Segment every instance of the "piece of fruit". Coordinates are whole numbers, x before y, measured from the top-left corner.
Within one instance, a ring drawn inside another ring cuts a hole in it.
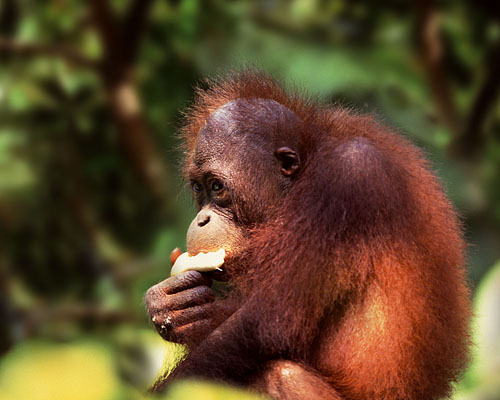
[[[175,263],[177,259],[182,253],[181,249],[177,247],[171,252],[170,257],[171,266],[173,266]]]
[[[222,248],[214,252],[209,252],[205,253],[201,252],[194,256],[190,256],[187,252],[181,254],[176,258],[171,270],[171,276],[174,276],[189,270],[194,270],[202,272],[207,272],[217,270],[224,262],[225,254],[225,250]]]

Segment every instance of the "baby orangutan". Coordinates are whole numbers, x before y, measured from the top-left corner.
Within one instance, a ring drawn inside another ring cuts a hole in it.
[[[464,245],[457,216],[420,151],[403,138],[376,123],[371,117],[355,115],[341,108],[326,108],[296,94],[290,96],[274,81],[261,73],[245,72],[222,81],[212,82],[206,91],[199,90],[195,105],[188,111],[183,133],[185,148],[185,177],[190,181],[199,210],[187,233],[187,255],[173,254],[173,276],[151,288],[145,297],[149,313],[163,339],[186,344],[190,352],[171,374],[158,380],[154,390],[162,390],[178,378],[201,378],[248,387],[277,399],[422,400],[438,399],[449,396],[452,382],[458,379],[468,359],[469,296],[464,274]],[[212,279],[226,280],[231,290],[220,297],[211,288]]]

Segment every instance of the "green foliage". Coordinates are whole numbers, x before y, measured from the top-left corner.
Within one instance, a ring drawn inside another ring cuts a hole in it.
[[[0,399],[5,400],[17,399],[22,400],[64,400],[69,398],[85,400],[90,399],[101,400],[118,399],[121,391],[119,378],[113,365],[113,361],[109,350],[105,347],[96,343],[73,343],[69,345],[57,345],[41,342],[39,343],[25,343],[18,347],[2,360],[0,372]]]
[[[471,2],[449,1],[438,4],[444,76],[459,123],[458,130],[445,120],[418,44],[423,33],[417,29],[420,2],[352,2],[345,0],[280,0],[269,2],[214,0],[153,1],[140,36],[137,55],[115,79],[129,79],[139,96],[144,127],[139,136],[147,138],[153,150],[141,159],[142,146],[127,146],[126,136],[109,103],[111,79],[103,75],[103,63],[109,50],[91,15],[91,2],[79,0],[0,1],[0,312],[0,354],[7,352],[0,365],[0,398],[54,398],[139,398],[160,369],[162,356],[170,357],[169,366],[178,362],[183,350],[163,343],[149,326],[142,302],[146,289],[169,275],[168,255],[174,246],[184,247],[185,231],[195,211],[177,169],[182,156],[176,134],[181,110],[192,100],[193,88],[200,78],[250,64],[267,70],[286,85],[317,96],[320,101],[332,102],[374,115],[388,125],[395,127],[424,149],[463,218],[466,237],[469,243],[469,277],[474,288],[500,256],[500,110],[495,95],[474,139],[476,153],[466,154],[453,150],[481,90],[500,29],[491,12]],[[165,398],[253,398],[248,394],[212,385],[186,383],[176,386]],[[123,31],[132,0],[101,1],[109,5],[116,28]],[[473,388],[490,387],[485,372],[475,369],[466,376],[460,396],[466,397]],[[159,188],[143,177],[145,163],[156,154],[164,179]],[[2,41],[35,45],[35,50],[2,50]],[[133,43],[114,40],[112,49],[126,50]],[[68,395],[71,384],[81,389]],[[81,58],[68,60],[68,52]],[[164,202],[158,202],[158,193],[163,193]]]
[[[165,400],[201,399],[206,400],[263,400],[267,398],[259,395],[242,390],[225,386],[195,381],[184,381],[173,386],[166,396],[160,397]]]
[[[468,371],[458,388],[456,399],[469,399],[496,398],[500,392],[500,319],[498,315],[498,310],[500,306],[500,262],[497,262],[484,278],[477,289],[474,304],[474,314],[472,328],[473,335],[472,362]]]

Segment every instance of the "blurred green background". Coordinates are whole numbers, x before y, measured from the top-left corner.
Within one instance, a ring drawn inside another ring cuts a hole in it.
[[[178,174],[180,155],[176,133],[182,110],[193,98],[193,86],[203,78],[249,64],[266,70],[290,88],[298,87],[326,102],[333,102],[372,114],[423,148],[461,215],[468,244],[468,272],[476,306],[474,362],[455,392],[455,399],[500,399],[500,11],[496,1],[422,0],[410,1],[302,0],[129,0],[0,0],[0,399],[139,399],[159,371],[164,357],[173,362],[180,349],[159,339],[147,321],[142,298],[147,288],[168,276],[168,255],[173,247],[184,245],[186,229],[195,210]],[[245,394],[210,385],[184,383],[167,395],[168,399],[245,399]]]

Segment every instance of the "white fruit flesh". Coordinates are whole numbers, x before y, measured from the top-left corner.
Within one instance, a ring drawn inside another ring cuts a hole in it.
[[[200,253],[194,256],[190,256],[187,252],[181,254],[176,260],[171,270],[171,276],[174,276],[189,270],[194,270],[202,272],[214,271],[224,263],[225,254],[225,250],[222,248],[214,252]]]

